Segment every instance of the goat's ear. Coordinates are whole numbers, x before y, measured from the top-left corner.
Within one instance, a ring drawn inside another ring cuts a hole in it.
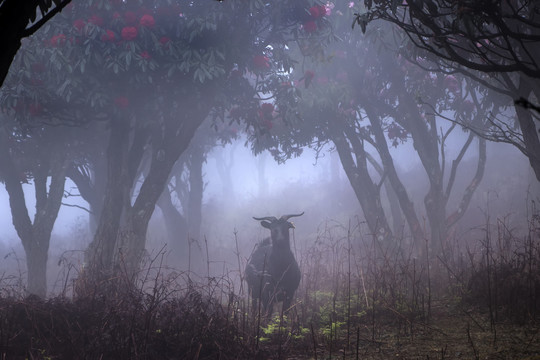
[[[261,221],[261,225],[266,228],[270,228],[271,223],[267,221]]]
[[[295,229],[295,227],[293,223],[292,222],[288,222],[288,227],[294,229]]]

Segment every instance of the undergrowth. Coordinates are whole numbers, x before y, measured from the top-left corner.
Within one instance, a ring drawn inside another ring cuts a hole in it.
[[[15,278],[3,278],[0,300],[0,355],[2,359],[340,359],[453,359],[488,359],[540,358],[540,217],[532,216],[526,234],[517,235],[502,221],[487,225],[466,241],[454,239],[448,243],[442,256],[430,257],[407,250],[405,241],[385,247],[363,233],[362,224],[350,225],[327,223],[311,246],[297,256],[303,275],[293,308],[285,314],[277,307],[271,317],[257,320],[245,293],[236,291],[239,280],[229,273],[219,277],[197,278],[193,273],[179,273],[163,267],[159,261],[151,260],[137,280],[128,281],[120,275],[98,283],[87,280],[75,282],[72,288],[46,300],[26,296]],[[244,265],[239,257],[239,274]]]

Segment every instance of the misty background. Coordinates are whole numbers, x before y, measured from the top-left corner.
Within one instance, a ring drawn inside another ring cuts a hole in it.
[[[202,238],[193,243],[191,271],[207,276],[205,240],[210,250],[208,255],[212,264],[210,276],[219,276],[226,272],[238,275],[237,252],[237,240],[243,267],[256,243],[270,234],[251,217],[268,216],[304,211],[306,215],[295,220],[296,227],[294,234],[296,252],[304,253],[313,245],[325,227],[347,227],[348,222],[361,220],[362,212],[335,152],[331,148],[319,154],[308,149],[300,156],[279,165],[269,154],[254,155],[245,146],[245,139],[239,139],[225,146],[216,146],[208,155],[203,167],[204,181],[201,234]],[[499,218],[505,218],[511,227],[519,228],[526,227],[528,207],[540,194],[539,186],[525,157],[510,145],[490,143],[488,147],[488,159],[484,178],[456,234],[472,242],[481,235],[486,222]],[[83,253],[93,237],[89,225],[88,204],[78,196],[76,186],[67,181],[65,198],[53,231],[49,253],[48,279],[51,295],[62,289],[67,263],[80,269],[83,265]],[[7,193],[3,187],[0,191],[0,202],[2,206],[0,248],[2,259],[0,272],[4,278],[25,275],[24,252],[12,223]],[[399,162],[399,169],[415,202],[421,204],[428,184],[411,147],[401,146],[393,150]],[[174,270],[187,270],[188,266],[173,249],[164,227],[161,210],[156,209],[149,229],[147,251],[152,254],[166,252],[165,265]],[[215,163],[226,160],[233,186],[228,185],[220,176]],[[25,188],[28,209],[34,209],[33,188],[26,184]],[[474,168],[474,157],[465,158],[464,168],[471,173]],[[456,151],[449,143],[449,155]],[[364,229],[366,236],[370,232]]]

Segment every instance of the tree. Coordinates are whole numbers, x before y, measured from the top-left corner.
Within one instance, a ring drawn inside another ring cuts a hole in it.
[[[485,140],[478,139],[478,158],[477,171],[461,195],[454,211],[449,211],[451,195],[456,197],[454,186],[460,162],[477,135],[470,131],[447,172],[448,165],[446,143],[450,134],[455,134],[456,125],[444,124],[443,113],[447,117],[459,118],[470,125],[482,128],[489,113],[496,114],[504,105],[490,100],[489,93],[480,85],[459,76],[423,71],[399,55],[399,46],[390,42],[391,35],[384,26],[374,29],[368,39],[357,39],[354,34],[348,35],[338,15],[334,22],[336,30],[344,41],[332,44],[328,61],[316,71],[310,68],[297,77],[303,99],[298,103],[297,112],[280,120],[291,125],[294,130],[280,129],[271,132],[265,143],[280,161],[295,155],[298,146],[311,146],[318,149],[328,144],[333,145],[337,151],[345,171],[360,203],[370,232],[382,243],[391,244],[394,236],[381,199],[381,186],[387,179],[396,196],[418,250],[422,248],[423,239],[428,235],[433,254],[439,254],[443,249],[450,230],[463,215],[482,177],[486,159]],[[425,213],[429,221],[430,235],[424,234],[417,207],[409,196],[400,176],[391,149],[411,140],[415,151],[429,181],[429,186],[424,199]],[[333,9],[337,15],[351,11],[345,7]],[[286,105],[287,98],[284,103],[276,102],[278,109]],[[380,175],[372,170],[381,168]]]
[[[0,43],[0,55],[0,86],[3,84],[15,56],[21,45],[21,40],[32,35],[44,25],[49,20],[71,2],[71,0],[56,0],[52,1],[38,0],[21,1],[15,0],[1,0],[0,5]],[[38,6],[40,10],[40,17],[37,16]]]
[[[168,183],[159,199],[157,204],[161,210],[171,248],[177,254],[183,264],[187,264],[190,270],[192,261],[191,243],[201,243],[202,203],[205,185],[203,170],[203,165],[207,160],[208,154],[216,147],[231,143],[237,136],[233,128],[224,124],[212,124],[211,119],[207,119],[198,129],[186,150],[179,158],[170,174]]]
[[[536,123],[538,114],[526,109],[534,106],[540,94],[538,83],[540,76],[540,31],[540,16],[537,2],[532,0],[474,1],[461,0],[383,1],[364,0],[363,9],[356,14],[356,22],[365,30],[368,23],[377,19],[389,21],[405,32],[412,46],[408,47],[409,58],[414,59],[419,52],[426,52],[435,57],[438,68],[447,71],[458,71],[515,100],[516,117],[508,119],[493,119],[492,125],[487,131],[480,129],[472,129],[488,139],[512,144],[527,156],[538,180],[540,180],[540,143],[538,129]],[[522,133],[514,132],[514,118]]]
[[[64,192],[65,175],[71,154],[69,149],[74,136],[64,129],[63,133],[49,129],[43,129],[26,132],[21,131],[20,127],[8,128],[8,122],[4,120],[4,125],[0,132],[0,169],[1,179],[5,184],[9,197],[12,218],[14,226],[21,241],[26,255],[27,275],[27,292],[41,297],[46,296],[46,267],[51,234],[60,207]],[[22,183],[33,182],[36,202],[34,217],[32,221],[27,207]]]
[[[186,1],[136,1],[132,2],[93,0],[74,5],[69,11],[54,19],[35,42],[43,42],[48,46],[28,48],[29,59],[14,73],[31,74],[32,63],[45,63],[51,70],[36,91],[48,94],[44,97],[18,92],[20,82],[15,81],[3,94],[2,105],[15,110],[18,104],[39,104],[50,114],[49,123],[81,126],[99,121],[106,129],[106,180],[99,218],[95,236],[87,252],[89,273],[109,272],[124,266],[130,275],[135,275],[144,248],[148,223],[177,159],[187,148],[196,130],[205,119],[210,117],[217,123],[226,117],[233,104],[243,109],[244,115],[257,113],[260,101],[259,95],[262,91],[275,89],[295,64],[290,57],[292,42],[324,25],[324,19],[313,22],[308,12],[309,2],[282,2],[269,5],[261,1],[254,1],[245,6],[236,1],[206,3]],[[228,118],[243,124],[254,132],[260,132],[263,125],[254,116]],[[86,170],[84,161],[78,165],[79,174]],[[147,169],[140,179],[142,161]]]

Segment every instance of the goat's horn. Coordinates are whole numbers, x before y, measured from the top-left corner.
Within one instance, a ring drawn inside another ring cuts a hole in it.
[[[277,218],[273,216],[268,216],[270,217],[264,217],[260,218],[254,217],[252,218],[259,221],[265,221],[263,220],[274,222],[272,221],[277,221]]]
[[[305,213],[303,212],[299,214],[284,215],[279,219],[283,220],[287,220],[292,217],[298,217],[303,215]]]

